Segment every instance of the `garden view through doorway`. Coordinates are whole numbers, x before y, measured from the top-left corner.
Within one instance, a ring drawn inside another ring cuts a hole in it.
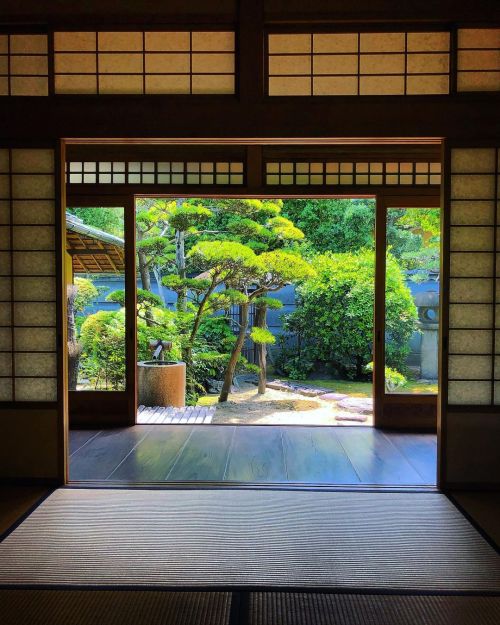
[[[375,272],[375,199],[234,199],[146,197],[136,199],[138,422],[276,425],[373,425],[373,339]],[[391,208],[386,210],[385,391],[391,394],[433,394],[437,392],[437,340],[439,288],[439,209]],[[71,363],[74,390],[122,391],[125,384],[125,350],[124,209],[109,207],[68,208],[68,235],[86,237],[89,250],[103,249],[111,262],[104,264],[100,255],[78,265],[81,256],[73,251],[75,362]]]

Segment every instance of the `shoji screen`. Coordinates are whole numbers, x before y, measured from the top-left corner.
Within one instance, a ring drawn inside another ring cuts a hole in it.
[[[20,149],[0,149],[0,419],[0,474],[10,474],[53,478],[57,473],[58,410],[56,299],[56,262],[54,149]]]
[[[458,73],[457,80],[457,88],[459,92],[476,91],[500,91],[500,28],[495,29],[458,29],[457,69]]]
[[[449,94],[450,48],[450,33],[444,32],[431,32],[330,33],[268,34],[268,95],[275,96],[396,95]]]
[[[495,376],[496,345],[495,326],[495,300],[500,300],[497,295],[496,280],[497,251],[496,230],[498,221],[496,207],[498,164],[497,150],[493,148],[476,149],[456,148],[451,151],[450,266],[449,379],[448,402],[452,404],[492,405],[500,403],[500,366]],[[500,331],[497,344],[500,349]],[[496,376],[499,382],[495,383]]]
[[[0,34],[0,96],[48,96],[48,39],[46,34]]]
[[[480,483],[498,479],[500,432],[500,269],[499,191],[500,150],[496,147],[453,147],[450,154],[449,212],[450,231],[449,236],[449,297],[448,312],[449,320],[448,341],[446,429],[448,468],[448,481],[458,483],[469,482]]]
[[[185,31],[181,32],[163,31],[153,32],[149,31],[111,32],[54,32],[55,93],[61,94],[232,94],[235,90],[235,33],[231,31]]]

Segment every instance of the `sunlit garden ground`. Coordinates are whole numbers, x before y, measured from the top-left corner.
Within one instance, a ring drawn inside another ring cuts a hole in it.
[[[363,412],[357,412],[354,405],[350,410],[344,409],[339,401],[323,399],[321,395],[317,397],[308,397],[298,393],[268,388],[265,394],[258,394],[255,382],[249,382],[247,377],[230,395],[228,401],[219,405],[217,395],[205,395],[198,400],[198,406],[216,406],[217,410],[212,423],[253,424],[322,425],[373,425],[373,411],[367,412],[372,399],[372,384],[368,382],[351,381],[334,379],[319,379],[304,381],[283,378],[279,379],[301,387],[328,390],[335,394],[354,398],[365,399]],[[419,394],[437,394],[437,384],[427,381],[409,381],[397,390],[398,393]]]

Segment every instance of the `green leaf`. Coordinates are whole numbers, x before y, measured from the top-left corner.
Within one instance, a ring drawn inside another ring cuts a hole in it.
[[[267,308],[271,310],[277,310],[283,308],[283,303],[279,300],[275,298],[262,296],[264,297],[259,297],[253,300],[254,305],[257,307],[263,307]]]
[[[250,337],[255,343],[260,344],[274,344],[276,340],[275,336],[267,329],[262,328],[258,327],[251,327]]]

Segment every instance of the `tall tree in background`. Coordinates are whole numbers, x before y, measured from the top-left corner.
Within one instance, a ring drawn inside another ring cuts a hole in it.
[[[281,309],[283,305],[281,301],[275,298],[269,297],[264,293],[254,300],[255,311],[254,326],[251,331],[250,337],[257,347],[257,354],[259,370],[258,385],[258,394],[265,394],[267,382],[267,345],[274,344],[276,340],[273,334],[268,330],[267,323],[267,310],[277,310]]]
[[[278,291],[286,285],[306,279],[314,274],[309,264],[300,255],[281,250],[275,250],[268,252],[264,252],[258,256],[260,264],[260,274],[250,281],[233,282],[230,286],[244,295],[247,299],[241,305],[240,325],[237,340],[234,346],[225,372],[223,384],[219,398],[219,402],[224,402],[228,399],[238,360],[241,354],[249,324],[249,312],[251,304],[268,293]],[[261,326],[254,336],[261,343],[272,342],[269,340],[263,341],[266,330],[262,327],[265,322],[261,320]],[[265,365],[265,360],[261,363]]]
[[[136,221],[136,244],[138,267],[142,288],[151,292],[151,272],[153,272],[157,281],[160,298],[164,301],[161,285],[161,270],[166,266],[174,262],[174,248],[167,235],[170,227],[168,219],[170,214],[170,203],[162,199],[139,198],[137,202]]]

